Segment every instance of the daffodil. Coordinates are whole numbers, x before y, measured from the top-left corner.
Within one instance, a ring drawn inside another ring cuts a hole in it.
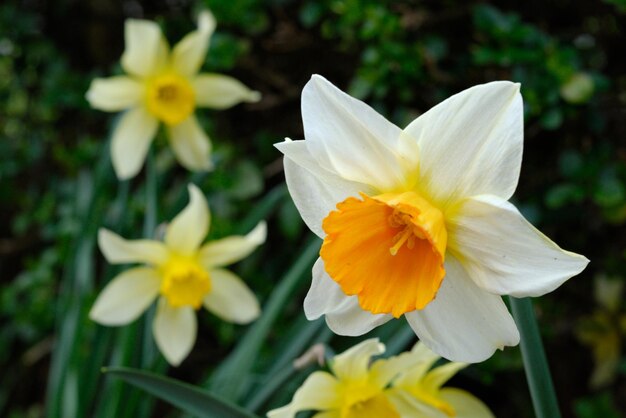
[[[418,342],[410,353],[413,359],[417,360],[417,364],[404,371],[392,383],[392,388],[399,399],[420,413],[405,416],[431,418],[439,417],[474,418],[495,418],[488,407],[479,399],[467,391],[457,388],[442,386],[460,370],[466,367],[467,363],[452,362],[433,368],[433,365],[441,358],[426,347],[423,343]]]
[[[90,312],[90,318],[103,325],[116,326],[128,324],[141,315],[158,298],[156,314],[153,324],[153,332],[157,346],[170,364],[177,365],[187,356],[195,342],[197,329],[196,310],[203,307],[223,320],[239,324],[246,324],[258,317],[260,310],[256,297],[238,276],[222,267],[243,259],[266,240],[266,224],[262,222],[245,236],[232,236],[202,244],[208,232],[210,224],[210,214],[207,202],[201,191],[195,185],[189,185],[190,202],[172,221],[166,228],[163,242],[152,240],[127,240],[106,229],[100,229],[98,237],[99,247],[107,260],[113,264],[138,263],[144,264],[119,273],[101,292]]]
[[[442,418],[450,417],[465,418],[494,418],[488,408],[479,400],[467,392],[459,389],[441,388],[464,364],[452,363],[429,370],[439,357],[420,344],[416,345],[411,352],[388,358],[371,361],[372,357],[384,353],[385,347],[376,339],[369,339],[334,357],[329,365],[330,372],[318,371],[311,374],[296,392],[291,403],[268,413],[268,418],[293,418],[300,411],[310,410],[319,411],[313,418]]]
[[[313,281],[303,306],[309,320],[325,315],[329,327],[339,335],[361,335],[393,318],[405,316],[413,330],[430,349],[448,359],[475,363],[490,357],[496,349],[519,343],[519,332],[500,295],[537,296],[550,292],[584,269],[589,260],[582,256],[562,250],[528,222],[508,200],[516,188],[521,166],[523,134],[523,106],[518,84],[502,81],[475,86],[451,97],[400,129],[364,103],[340,91],[323,77],[314,75],[302,92],[302,115],[306,140],[281,142],[275,146],[285,154],[285,174],[291,196],[307,226],[324,240],[319,258],[313,268]]]
[[[580,319],[576,327],[576,335],[581,342],[591,348],[594,361],[594,369],[589,381],[590,387],[597,389],[606,386],[615,380],[620,365],[623,338],[626,333],[626,313],[622,310],[624,285],[622,280],[618,278],[611,278],[601,275],[595,278],[595,299],[598,305],[593,313]]]
[[[128,19],[125,24],[125,50],[121,58],[121,66],[128,75],[94,79],[86,96],[92,107],[100,110],[112,112],[125,111],[113,132],[111,143],[112,164],[119,179],[127,179],[136,175],[142,167],[147,152],[161,121],[166,126],[170,144],[178,161],[186,168],[193,171],[209,171],[212,166],[210,156],[211,142],[193,113],[198,106],[224,110],[241,102],[254,102],[260,100],[260,93],[251,90],[235,79],[224,75],[209,73],[198,74],[205,58],[216,23],[210,11],[203,11],[198,17],[198,29],[185,36],[171,51],[158,25],[153,22],[145,20]]]

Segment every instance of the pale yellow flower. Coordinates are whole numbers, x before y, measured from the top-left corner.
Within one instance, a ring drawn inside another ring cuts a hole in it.
[[[327,324],[336,334],[358,336],[395,317],[405,316],[413,330],[430,349],[451,360],[471,362],[485,361],[498,348],[519,343],[519,332],[500,295],[537,296],[550,292],[586,267],[587,258],[561,249],[528,222],[508,200],[516,188],[521,166],[523,135],[523,105],[518,84],[502,81],[476,86],[454,95],[416,119],[402,131],[364,103],[345,94],[322,77],[314,75],[302,92],[302,114],[306,141],[286,141],[275,146],[285,154],[285,175],[291,196],[307,226],[324,240],[318,261],[313,268],[313,281],[304,303],[305,314],[312,320],[325,315]]]
[[[371,361],[372,357],[384,353],[385,347],[376,339],[369,339],[334,357],[330,363],[330,372],[318,371],[311,374],[296,392],[291,403],[281,408],[271,411],[267,414],[269,418],[293,418],[300,411],[312,410],[319,411],[313,418],[444,418],[448,417],[467,418],[493,418],[492,414],[482,402],[466,391],[452,388],[441,388],[465,364],[451,363],[429,370],[439,358],[418,342],[411,352],[388,358]]]
[[[193,113],[198,106],[224,110],[241,102],[257,102],[260,98],[260,94],[249,89],[234,78],[218,74],[198,73],[204,61],[216,23],[210,11],[203,11],[198,17],[198,29],[185,36],[171,51],[158,25],[148,20],[127,19],[125,26],[125,50],[121,58],[122,67],[128,75],[94,79],[86,96],[92,107],[109,112],[125,111],[114,130],[111,143],[112,164],[119,179],[127,179],[136,175],[142,167],[147,152],[161,121],[165,124],[172,149],[180,164],[192,171],[210,170],[212,166],[210,157],[211,143]]]
[[[624,284],[620,278],[608,278],[602,274],[595,278],[595,299],[598,305],[592,315],[586,316],[579,320],[576,327],[576,335],[580,341],[591,348],[594,361],[594,370],[589,382],[592,388],[597,389],[612,383],[616,378],[621,358],[622,346],[623,339],[626,334],[626,314],[622,308]]]
[[[419,360],[417,365],[405,371],[391,384],[402,401],[413,406],[420,413],[406,417],[424,417],[433,418],[438,417],[475,418],[494,418],[493,414],[483,402],[467,391],[457,388],[442,386],[460,370],[468,365],[466,363],[452,362],[433,368],[433,365],[441,358],[426,347],[423,343],[418,342],[410,354]]]
[[[188,355],[195,341],[197,324],[195,311],[202,307],[226,321],[241,324],[249,323],[260,315],[259,305],[255,296],[239,277],[223,267],[243,259],[266,240],[266,226],[263,221],[246,236],[232,236],[202,244],[208,233],[210,224],[210,213],[205,197],[195,185],[189,185],[190,202],[171,222],[166,229],[163,242],[151,240],[127,240],[106,229],[100,229],[98,237],[99,246],[106,259],[113,264],[140,263],[145,265],[127,270],[117,276],[102,290],[90,312],[90,318],[103,325],[116,326],[128,324],[133,321],[158,298],[158,304],[153,326],[154,337],[158,347],[170,364],[177,365]]]

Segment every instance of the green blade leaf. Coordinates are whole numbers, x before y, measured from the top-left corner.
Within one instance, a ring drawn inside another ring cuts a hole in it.
[[[255,360],[267,336],[286,305],[288,300],[302,283],[309,280],[311,267],[318,256],[320,245],[319,239],[316,237],[308,241],[305,248],[290,269],[275,288],[264,307],[261,317],[253,324],[228,357],[224,360],[211,377],[210,382],[210,389],[227,399],[235,401],[239,400],[246,389],[246,385],[251,375]]]
[[[509,299],[513,316],[520,332],[521,339],[520,346],[530,393],[535,412],[537,418],[560,418],[561,415],[548,364],[531,299],[529,297],[523,298],[517,298],[510,296]]]
[[[213,395],[194,386],[162,376],[133,369],[125,368],[103,368],[103,372],[123,380],[173,405],[182,410],[199,418],[258,418],[257,416],[235,405],[218,398]]]

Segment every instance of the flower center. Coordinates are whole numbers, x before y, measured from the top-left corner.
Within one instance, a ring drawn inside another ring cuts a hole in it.
[[[204,296],[211,291],[211,283],[209,274],[193,259],[180,256],[173,256],[163,268],[163,278],[160,290],[161,294],[166,297],[169,303],[173,307],[191,306],[195,309],[200,308]]]
[[[392,240],[392,245],[389,250],[391,255],[395,256],[401,247],[406,243],[408,249],[410,250],[415,247],[416,239],[428,239],[420,228],[413,225],[413,219],[410,214],[405,213],[398,209],[394,209],[392,214],[388,220],[390,227],[400,229],[400,232],[396,233]]]
[[[397,317],[407,312],[423,308],[434,299],[445,274],[443,265],[447,241],[447,234],[442,212],[415,192],[383,194],[371,197],[361,193],[362,199],[351,197],[337,205],[337,211],[333,211],[323,220],[323,228],[326,234],[320,255],[331,278],[336,281],[347,295],[357,295],[361,308],[376,314],[390,313]]]
[[[146,104],[148,109],[151,113],[162,121],[170,125],[175,125],[183,121],[192,114],[195,108],[195,97],[194,92],[190,84],[186,79],[175,74],[163,74],[152,79],[148,82],[147,89]]]
[[[388,401],[386,396],[378,389],[370,385],[362,387],[355,387],[351,388],[346,391],[343,405],[340,416],[342,418],[378,418],[382,417],[389,418],[400,418],[400,416],[392,404]]]

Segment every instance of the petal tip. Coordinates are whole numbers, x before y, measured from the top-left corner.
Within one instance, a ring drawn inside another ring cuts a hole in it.
[[[100,319],[101,319],[95,304],[94,305],[90,310],[88,315],[89,319],[97,323],[101,323]]]
[[[249,315],[244,318],[242,318],[238,321],[236,322],[240,325],[245,325],[251,323],[257,319],[261,314],[261,309],[259,304],[257,300],[253,308],[250,312]]]
[[[247,95],[243,100],[246,102],[251,103],[257,103],[257,102],[261,101],[262,97],[261,93],[258,91],[254,90],[250,90]]]
[[[285,152],[284,147],[293,142],[295,142],[289,138],[285,138],[285,140],[281,142],[274,143],[273,146],[282,153],[285,154]]]
[[[202,193],[198,186],[193,183],[189,183],[187,187],[188,188],[188,192],[191,198],[192,197],[199,197],[203,194]]]
[[[198,18],[198,24],[197,22],[198,28],[202,31],[213,31],[216,26],[216,20],[212,12],[208,9],[204,9],[199,13]]]
[[[114,264],[111,260],[110,254],[108,249],[114,244],[110,242],[120,237],[112,231],[102,227],[98,229],[97,242],[100,250],[104,257],[109,263]]]
[[[329,86],[335,87],[331,82],[324,77],[318,74],[313,74],[310,79],[306,84],[303,89],[303,94],[308,91],[308,90],[313,88],[314,89],[323,88]]]
[[[112,159],[112,163],[114,170],[115,174],[119,181],[125,181],[130,179],[134,177],[141,170],[141,166],[136,170],[131,170],[125,165],[118,162],[114,159]]]
[[[267,225],[266,221],[262,220],[257,225],[249,234],[251,241],[258,245],[262,244],[266,241],[267,235]]]

